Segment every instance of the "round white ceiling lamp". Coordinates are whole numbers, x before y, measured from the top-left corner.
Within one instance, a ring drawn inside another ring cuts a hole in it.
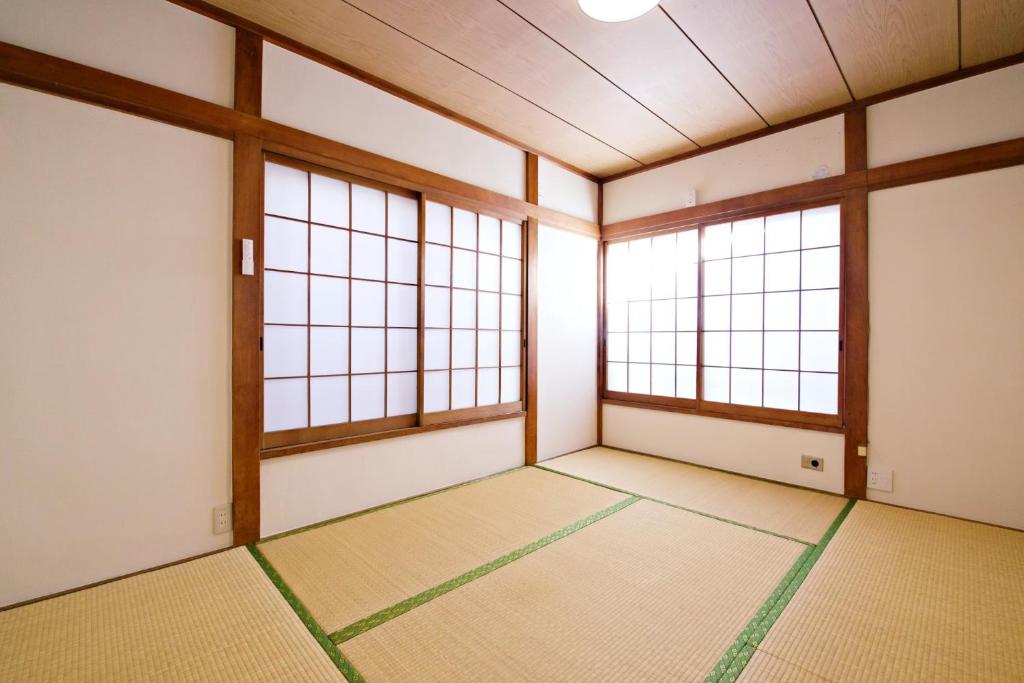
[[[594,19],[605,22],[622,22],[640,17],[658,5],[659,0],[577,0],[579,7],[585,14]]]

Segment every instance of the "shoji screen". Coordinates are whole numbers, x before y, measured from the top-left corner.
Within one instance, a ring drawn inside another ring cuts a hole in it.
[[[523,335],[522,331],[523,245],[523,224],[431,201],[425,201],[424,336],[424,413],[434,413],[514,403],[521,401]]]

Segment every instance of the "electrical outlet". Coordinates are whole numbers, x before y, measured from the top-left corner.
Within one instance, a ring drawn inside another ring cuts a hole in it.
[[[229,503],[213,508],[213,531],[214,535],[222,534],[231,531],[232,525],[232,505]]]
[[[893,470],[890,468],[884,468],[869,466],[868,471],[868,475],[867,488],[880,491],[893,492]]]
[[[824,463],[824,459],[819,457],[808,455],[802,455],[801,460],[801,465],[803,468],[818,471],[823,471]]]

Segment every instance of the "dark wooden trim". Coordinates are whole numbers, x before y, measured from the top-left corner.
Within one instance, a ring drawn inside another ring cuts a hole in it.
[[[604,176],[600,182],[607,183],[691,158],[719,150],[841,114],[853,109],[862,108],[904,96],[1024,62],[1024,51],[984,63],[903,86],[881,93],[796,118],[789,121],[771,125],[757,130],[693,150],[675,155],[635,168]]]
[[[469,420],[484,418],[489,418],[512,414],[524,414],[524,405],[522,401],[447,410],[442,412],[424,414],[421,421],[421,426],[451,423],[465,423]]]
[[[533,216],[551,226],[595,236],[600,232],[595,223],[569,215],[350,146],[336,141],[186,95],[0,41],[0,81],[7,82],[137,115],[228,139],[235,139],[235,135],[246,135],[261,139],[266,150],[419,192],[432,191],[442,196],[446,194],[516,213]]]
[[[596,270],[597,274],[596,291],[597,308],[596,329],[597,334],[596,349],[596,445],[603,446],[603,409],[601,396],[605,385],[605,370],[606,366],[604,356],[605,322],[604,297],[605,280],[604,272],[606,242],[599,240],[597,246],[597,263]],[[603,185],[598,185],[597,202],[597,219],[600,226],[603,221]]]
[[[866,458],[858,455],[858,447],[868,445],[868,368],[869,334],[868,259],[868,220],[867,189],[862,189],[848,191],[842,206],[844,255],[842,296],[844,309],[842,362],[844,363],[843,378],[845,434],[844,459],[844,492],[847,497],[866,498],[867,468]]]
[[[264,449],[261,454],[261,459],[267,459],[321,450],[336,448],[386,439],[402,437],[450,428],[455,428],[501,420],[524,417],[523,411],[467,419],[456,422],[441,422],[388,431],[341,437],[318,442],[308,443]]]
[[[569,171],[594,182],[600,182],[600,178],[595,175],[539,150],[459,113],[338,59],[252,21],[202,0],[168,0],[173,3],[245,32],[250,33],[276,45],[349,76],[496,140],[530,153],[540,156]]]
[[[633,408],[694,415],[762,424],[834,433],[842,433],[844,429],[840,426],[818,424],[751,415],[723,413],[697,408],[690,408],[672,405],[605,398],[602,404],[609,405],[616,405]]]
[[[844,146],[845,174],[857,171],[863,171],[867,169],[867,144],[866,107],[858,106],[847,110],[844,115]]]
[[[867,189],[871,191],[924,182],[950,177],[1024,164],[1024,137],[1004,141],[887,165],[868,169],[867,174]]]
[[[525,184],[525,191],[524,196],[527,202],[534,204],[538,204],[539,200],[539,160],[537,154],[526,153]]]
[[[263,41],[259,35],[243,29],[236,29],[235,36],[234,109],[257,116],[261,116],[262,100],[262,65]]]
[[[316,443],[353,436],[392,432],[417,426],[417,414],[410,414],[350,422],[269,432],[263,435],[263,451],[267,450],[310,443]]]
[[[539,221],[532,217],[527,221],[526,254],[527,287],[526,292],[526,326],[527,330],[526,349],[526,389],[525,393],[527,414],[525,428],[525,464],[530,465],[537,463],[538,454],[538,317],[539,295],[539,272],[538,251]]]

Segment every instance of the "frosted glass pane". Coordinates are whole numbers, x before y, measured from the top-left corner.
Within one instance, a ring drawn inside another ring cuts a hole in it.
[[[727,332],[708,332],[703,334],[703,362],[706,365],[717,366],[728,366],[730,355],[730,334]]]
[[[522,344],[520,332],[515,331],[511,332],[501,332],[501,366],[519,366],[521,359],[521,348]]]
[[[765,329],[772,330],[799,330],[799,311],[800,301],[798,292],[788,292],[786,293],[774,293],[765,295]]]
[[[340,227],[349,227],[349,184],[338,179],[312,174],[311,179],[311,221],[318,223]]]
[[[838,332],[803,332],[800,336],[800,369],[808,371],[838,372]]]
[[[522,231],[521,224],[512,221],[502,220],[502,255],[516,259],[522,259]]]
[[[463,290],[452,290],[452,327],[459,328],[476,328],[476,292]]]
[[[521,294],[522,266],[522,262],[518,260],[502,257],[501,286],[502,292],[516,294]]]
[[[310,410],[311,426],[343,423],[348,420],[348,408],[349,394],[348,387],[349,377],[321,377],[311,379],[310,390]]]
[[[447,245],[451,243],[451,217],[452,211],[451,207],[433,202],[428,200],[425,204],[425,233],[426,241]]]
[[[410,373],[400,373],[396,374],[388,373],[387,378],[387,416],[393,416],[413,414],[417,412],[417,383],[416,372]]]
[[[453,261],[452,286],[470,289],[476,289],[476,252],[468,251],[460,249],[452,249]]]
[[[385,214],[386,195],[383,191],[359,185],[352,184],[352,229],[384,235],[386,231]]]
[[[272,379],[264,381],[264,430],[268,432],[307,427],[307,380],[303,378],[298,379]]]
[[[650,374],[651,365],[644,363],[634,363],[632,362],[628,364],[629,386],[629,393],[650,394]]]
[[[698,261],[698,250],[699,230],[692,229],[676,234],[677,264],[696,264]]]
[[[763,296],[759,294],[745,294],[733,296],[732,301],[731,325],[733,330],[762,330],[763,314]]]
[[[450,272],[451,266],[450,262],[451,252],[450,248],[429,244],[426,245],[425,272],[425,283],[428,284],[446,286],[450,286]]]
[[[449,316],[450,312],[449,295],[450,290],[444,288],[430,287],[425,287],[425,298],[424,323],[426,327],[446,328],[449,327]]]
[[[840,256],[838,247],[816,249],[802,252],[802,278],[801,289],[838,288],[840,284]]]
[[[764,277],[762,256],[753,256],[734,259],[732,266],[733,272],[732,293],[747,293],[763,291]]]
[[[408,285],[388,284],[387,289],[388,293],[387,310],[387,325],[393,327],[417,327],[417,287]]]
[[[267,216],[265,220],[265,244],[264,267],[305,272],[307,268],[307,223]]]
[[[493,254],[498,254],[500,251],[500,223],[498,219],[481,214],[479,217],[479,250]]]
[[[676,366],[676,396],[679,398],[685,398],[696,399],[696,366]]]
[[[676,287],[676,296],[680,298],[691,297],[696,297],[698,292],[699,272],[699,268],[697,264],[684,264],[679,266],[677,270]]]
[[[651,370],[651,394],[661,396],[675,396],[675,366],[671,365],[652,365]]]
[[[627,351],[628,335],[623,333],[608,333],[607,337],[606,356],[608,361],[614,361],[625,362],[627,359]]]
[[[652,301],[651,312],[651,329],[655,331],[672,331],[675,327],[675,300]]]
[[[312,327],[310,333],[310,375],[343,374],[348,372],[348,340],[349,332],[347,328],[322,327]]]
[[[702,248],[702,258],[705,260],[728,258],[731,254],[731,223],[718,224],[720,225],[707,226],[704,230],[704,238]]]
[[[649,300],[651,296],[651,276],[652,264],[650,239],[640,239],[629,242],[628,263],[628,276],[629,296],[630,300]]]
[[[800,248],[800,212],[791,212],[783,214],[778,214],[766,217],[765,222],[765,252],[778,252],[796,250]]]
[[[352,421],[375,419],[385,417],[385,375],[381,374],[372,375],[356,376],[351,377],[351,417]]]
[[[610,302],[624,301],[628,299],[628,243],[621,242],[607,245],[605,253],[605,292],[606,300]]]
[[[352,289],[351,316],[353,326],[385,326],[385,283],[354,280],[351,284]]]
[[[499,295],[485,292],[478,293],[478,313],[479,317],[478,326],[481,329],[498,329],[499,325]]]
[[[428,330],[425,331],[424,338],[425,351],[424,352],[424,365],[425,369],[445,369],[449,367],[449,330]]]
[[[360,373],[383,372],[385,368],[385,329],[373,328],[369,329],[355,328],[351,330],[351,363],[352,373]]]
[[[500,391],[500,402],[503,403],[519,401],[521,397],[520,390],[520,368],[514,367],[512,368],[502,368],[500,371],[501,382]]]
[[[766,332],[764,340],[764,364],[766,368],[782,370],[798,370],[799,352],[799,332]]]
[[[499,364],[499,332],[495,331],[480,331],[478,334],[478,365],[481,367],[497,367]]]
[[[624,363],[611,362],[607,364],[606,381],[606,387],[608,391],[627,392],[627,365]]]
[[[763,403],[764,407],[791,410],[798,410],[798,377],[796,372],[785,372],[765,371],[764,376]]]
[[[468,330],[454,330],[452,333],[452,368],[472,368],[475,364],[476,332]]]
[[[705,330],[717,331],[730,329],[730,296],[714,296],[704,298],[703,326]]]
[[[708,367],[703,368],[703,400],[708,401],[722,402],[725,403],[729,401],[730,370],[726,368]]]
[[[732,337],[732,352],[731,363],[733,367],[756,368],[762,367],[762,334],[758,332],[733,332]]]
[[[349,231],[313,225],[311,229],[311,272],[329,275],[347,276],[349,268]]]
[[[496,368],[478,369],[477,376],[477,405],[481,406],[490,405],[496,405],[499,401],[499,370]]]
[[[633,302],[629,304],[629,331],[649,331],[651,328],[651,306],[650,302]]]
[[[387,279],[392,282],[416,284],[418,280],[418,248],[417,244],[394,239],[388,239],[388,248]]]
[[[734,369],[731,374],[731,403],[742,405],[761,406],[762,379],[760,370]]]
[[[801,329],[808,330],[837,330],[839,319],[839,294],[837,289],[801,292]]]
[[[264,273],[264,321],[268,323],[302,324],[307,322],[307,276],[294,274],[269,271]]]
[[[675,294],[675,280],[676,276],[675,267],[675,234],[670,234],[652,238],[653,251],[652,268],[651,297],[655,299],[664,298],[673,298]]]
[[[352,233],[352,258],[351,269],[353,277],[380,280],[385,280],[385,238],[357,233]]]
[[[388,329],[386,333],[387,339],[387,368],[388,372],[405,371],[415,371],[417,367],[417,331],[412,329]]]
[[[500,285],[500,257],[482,253],[479,256],[479,290],[498,292]]]
[[[683,331],[695,331],[697,328],[697,299],[683,299],[676,302],[676,329]]]
[[[618,332],[627,330],[627,320],[628,304],[619,302],[621,303],[608,303],[606,307],[606,318],[605,323],[609,331],[614,331]]]
[[[453,217],[453,245],[471,250],[476,250],[477,214],[455,207]]]
[[[650,333],[639,333],[631,332],[629,335],[629,360],[632,362],[650,362],[650,351],[651,337]]]
[[[802,228],[802,249],[818,247],[838,245],[840,241],[840,217],[838,204],[803,211]]]
[[[676,358],[675,362],[681,364],[690,364],[695,365],[697,360],[697,336],[696,332],[685,332],[676,334]]]
[[[759,254],[763,253],[764,245],[764,221],[761,217],[733,222],[732,244],[732,253],[733,257]]]
[[[837,414],[838,392],[837,375],[800,372],[800,411],[830,414]]]
[[[308,216],[308,174],[304,171],[276,164],[268,163],[265,167],[265,192],[264,205],[266,213],[306,220]]]
[[[307,328],[296,326],[283,326],[265,325],[264,330],[264,377],[284,377],[305,376],[307,368]]]
[[[347,325],[349,321],[349,281],[345,279],[315,276],[310,278],[310,293],[311,299],[310,306],[311,324],[334,325]]]
[[[471,369],[466,370],[455,370],[452,372],[451,409],[457,409],[471,407],[475,405],[475,371]]]
[[[765,291],[788,291],[800,289],[800,252],[789,252],[779,254],[772,254],[765,257]]]
[[[418,241],[418,204],[417,199],[389,193],[388,198],[388,236]]]
[[[508,295],[506,294],[502,296],[502,303],[501,318],[502,320],[501,329],[506,330],[517,330],[521,329],[521,297],[516,295]]]
[[[726,294],[730,294],[731,280],[730,273],[731,261],[728,260],[708,262],[704,264],[704,288],[703,292],[705,295]]]
[[[651,335],[651,362],[655,363],[670,364],[675,364],[675,334],[671,332],[660,332]]]
[[[424,412],[436,412],[448,410],[449,404],[449,371],[445,371],[424,372]]]

